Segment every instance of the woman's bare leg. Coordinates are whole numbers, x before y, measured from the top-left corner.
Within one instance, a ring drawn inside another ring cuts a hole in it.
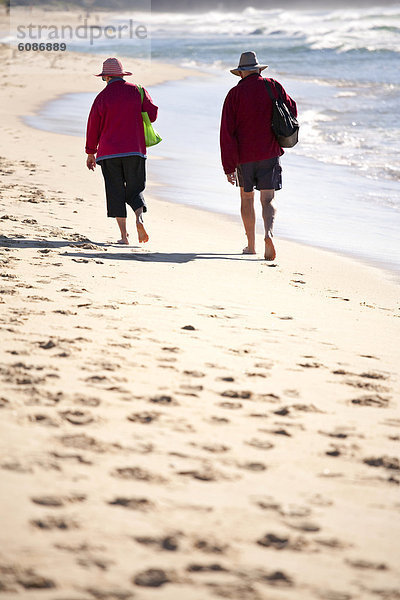
[[[124,244],[126,245],[130,244],[128,239],[129,235],[127,232],[126,225],[126,218],[120,217],[116,217],[117,222],[120,230],[121,235],[121,239],[117,242],[120,244]]]

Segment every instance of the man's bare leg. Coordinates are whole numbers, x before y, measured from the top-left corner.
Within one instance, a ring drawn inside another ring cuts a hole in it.
[[[128,245],[129,243],[129,239],[128,241],[129,234],[127,233],[126,224],[126,218],[118,217],[116,217],[117,222],[120,230],[121,235],[121,239],[117,242],[120,244]]]
[[[145,229],[143,221],[143,209],[141,206],[140,208],[135,210],[136,220],[136,225],[138,234],[138,238],[140,243],[144,243],[148,241],[149,237]]]
[[[254,192],[245,192],[243,187],[240,188],[241,200],[241,215],[247,238],[248,244],[243,250],[243,254],[255,254],[255,227],[256,219],[254,207]]]
[[[262,208],[262,214],[264,223],[265,235],[265,250],[264,257],[266,260],[273,261],[276,256],[275,248],[272,240],[273,232],[273,228],[276,210],[273,201],[275,195],[274,190],[260,190],[260,197]]]

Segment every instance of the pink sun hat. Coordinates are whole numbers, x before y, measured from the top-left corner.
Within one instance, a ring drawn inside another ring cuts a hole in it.
[[[108,58],[103,62],[103,66],[101,74],[96,75],[97,77],[106,76],[111,76],[115,77],[122,76],[128,76],[133,74],[127,71],[126,72],[123,70],[122,63],[116,58]]]

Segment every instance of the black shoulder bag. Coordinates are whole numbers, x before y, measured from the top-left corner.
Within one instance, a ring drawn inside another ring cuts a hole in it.
[[[290,148],[297,144],[298,138],[299,125],[297,120],[283,100],[279,92],[278,93],[278,98],[276,98],[271,89],[271,85],[268,80],[264,79],[267,90],[273,104],[273,111],[271,127],[280,146],[284,148]]]

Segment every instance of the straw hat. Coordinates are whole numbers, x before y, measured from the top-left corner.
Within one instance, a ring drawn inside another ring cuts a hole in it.
[[[96,75],[97,77],[104,76],[110,76],[115,77],[128,76],[133,74],[127,71],[125,72],[120,61],[116,58],[108,58],[103,62],[103,66],[101,74]]]
[[[263,65],[259,64],[255,51],[249,51],[241,54],[241,55],[238,67],[235,69],[229,71],[235,75],[240,76],[240,71],[247,71],[260,69],[261,70],[267,69],[268,65]]]

